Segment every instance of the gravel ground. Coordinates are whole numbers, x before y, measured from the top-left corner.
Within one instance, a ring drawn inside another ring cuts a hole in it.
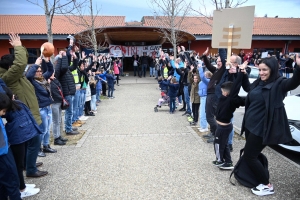
[[[174,114],[168,114],[168,107],[162,107],[155,113],[153,109],[160,95],[157,85],[153,77],[140,78],[130,77],[121,77],[120,86],[115,86],[116,90],[114,94],[115,99],[102,100],[98,108],[98,112],[95,117],[90,117],[85,125],[80,128],[87,131],[76,146],[57,147],[59,151],[55,154],[47,154],[46,158],[37,158],[44,163],[40,170],[47,170],[50,174],[39,179],[26,178],[26,183],[34,183],[41,189],[40,194],[25,199],[55,199],[59,200],[90,199],[181,199],[262,199],[250,193],[250,189],[239,185],[235,186],[231,185],[229,181],[230,171],[223,171],[215,167],[211,163],[215,158],[212,145],[206,143],[188,123],[186,117],[181,116],[181,111]],[[263,152],[268,157],[271,181],[274,185],[275,194],[263,199],[300,199],[300,182],[299,177],[300,171],[299,167],[285,159],[267,147]],[[234,143],[233,161],[237,162],[239,155],[239,149],[244,146],[245,141],[236,137]]]

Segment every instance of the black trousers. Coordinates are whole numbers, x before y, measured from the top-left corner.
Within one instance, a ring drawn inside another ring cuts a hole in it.
[[[214,94],[207,94],[206,105],[205,104],[206,117],[207,121],[210,126],[210,130],[213,135],[215,135],[216,127],[217,129],[217,124],[215,119],[215,115],[217,107],[218,99],[217,101],[217,96]]]
[[[88,115],[89,114],[91,110],[90,101],[86,101],[84,106],[85,114]]]
[[[8,200],[7,196],[9,196],[11,200],[21,200],[21,196],[19,188],[19,179],[13,155],[10,148],[9,147],[8,153],[0,156],[0,199],[3,200]]]
[[[217,128],[215,133],[214,148],[216,156],[216,159],[220,162],[232,163],[232,161],[229,148],[228,143],[229,136],[233,128],[233,126],[231,122],[229,125],[225,125],[225,126],[217,124]]]
[[[119,83],[119,74],[115,74],[116,76],[116,81],[118,85]]]
[[[102,95],[105,96],[106,96],[106,83],[104,82],[102,82]]]
[[[25,151],[26,146],[26,142],[23,143],[10,146],[13,154],[16,165],[19,178],[20,182],[20,190],[26,189],[24,188],[26,187],[25,185],[23,173],[24,165],[24,161],[26,150]]]
[[[199,116],[199,111],[200,103],[192,103],[192,108],[193,118],[194,122],[198,122]]]
[[[244,150],[244,158],[247,163],[249,167],[255,175],[258,180],[260,180],[261,183],[265,185],[269,184],[269,180],[266,172],[261,162],[257,159],[262,150],[267,146],[265,145],[263,145],[263,138],[255,135],[246,130],[246,142]]]

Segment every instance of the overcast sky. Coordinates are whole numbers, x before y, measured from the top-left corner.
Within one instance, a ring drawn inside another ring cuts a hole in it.
[[[126,16],[126,21],[140,21],[143,16],[149,16],[153,15],[153,11],[150,6],[150,0],[92,0],[97,6],[101,8],[100,15],[113,15]],[[255,17],[263,17],[266,13],[268,17],[274,17],[277,15],[281,18],[288,18],[292,17],[296,18],[300,18],[300,0],[248,0],[243,6],[255,5]],[[20,15],[25,14],[29,15],[40,14],[44,14],[43,9],[25,0],[1,0],[0,9],[0,14],[18,14]],[[207,2],[206,6],[209,13],[213,13],[212,12],[214,8],[210,0],[203,0]],[[199,8],[201,5],[202,0],[191,0],[192,4],[195,9]],[[42,4],[42,0],[38,0],[41,4]],[[30,0],[35,2],[36,0]]]

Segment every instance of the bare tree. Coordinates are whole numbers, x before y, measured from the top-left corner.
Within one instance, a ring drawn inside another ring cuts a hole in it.
[[[182,30],[186,29],[183,22],[186,17],[190,12],[191,8],[191,1],[187,2],[187,0],[150,0],[154,14],[154,16],[157,20],[160,32],[163,33],[165,39],[166,39],[171,43],[173,47],[174,55],[176,58],[176,48],[178,44],[182,42],[183,36],[184,36]]]
[[[64,1],[62,4],[61,0],[43,0],[43,4],[41,5],[39,2],[39,0],[26,0],[29,2],[38,6],[44,10],[46,19],[47,30],[48,42],[53,43],[53,37],[52,28],[53,16],[56,14],[65,14],[61,12],[63,7],[68,7],[68,10],[65,10],[66,13],[68,13],[75,9],[75,7],[69,5],[75,5],[72,3],[76,1],[74,0],[72,0]],[[80,7],[81,3],[78,2],[76,5]]]
[[[96,36],[104,30],[103,26],[104,28],[105,24],[106,26],[104,17],[99,16],[100,10],[96,7],[94,10],[92,0],[89,0],[82,6],[77,5],[75,1],[73,7],[75,8],[72,12],[65,15],[69,20],[73,24],[81,30],[75,35],[76,38],[76,42],[83,46],[87,48],[93,49],[96,56],[98,51],[99,50],[103,50],[108,48],[108,44],[109,40],[105,33],[101,38]],[[68,10],[72,9],[64,7]],[[65,13],[67,12],[61,11]]]
[[[221,10],[227,8],[235,8],[240,6],[248,1],[249,0],[209,0],[210,4],[216,9],[214,10]],[[207,7],[207,0],[199,0],[200,5],[201,5],[198,9],[192,8],[192,9],[196,14],[196,16],[200,16],[199,19],[203,22],[211,26],[212,26],[212,13],[209,13]]]

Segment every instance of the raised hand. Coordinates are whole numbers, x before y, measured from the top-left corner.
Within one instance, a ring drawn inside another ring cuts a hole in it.
[[[74,39],[70,39],[70,46],[73,46],[74,41],[72,40]]]
[[[37,65],[41,65],[42,61],[42,58],[40,57],[38,57],[35,63]]]
[[[85,59],[86,57],[85,53],[86,52],[82,51],[82,59]]]
[[[79,49],[75,44],[74,48],[75,52],[79,52]]]
[[[203,54],[203,55],[207,55],[209,50],[209,48],[208,46],[206,50]]]
[[[17,35],[19,34],[10,33],[9,36],[10,37],[9,42],[13,47],[20,46],[22,46],[22,44],[19,36]]]
[[[300,57],[299,53],[296,53],[295,58],[296,63],[300,68]]]

